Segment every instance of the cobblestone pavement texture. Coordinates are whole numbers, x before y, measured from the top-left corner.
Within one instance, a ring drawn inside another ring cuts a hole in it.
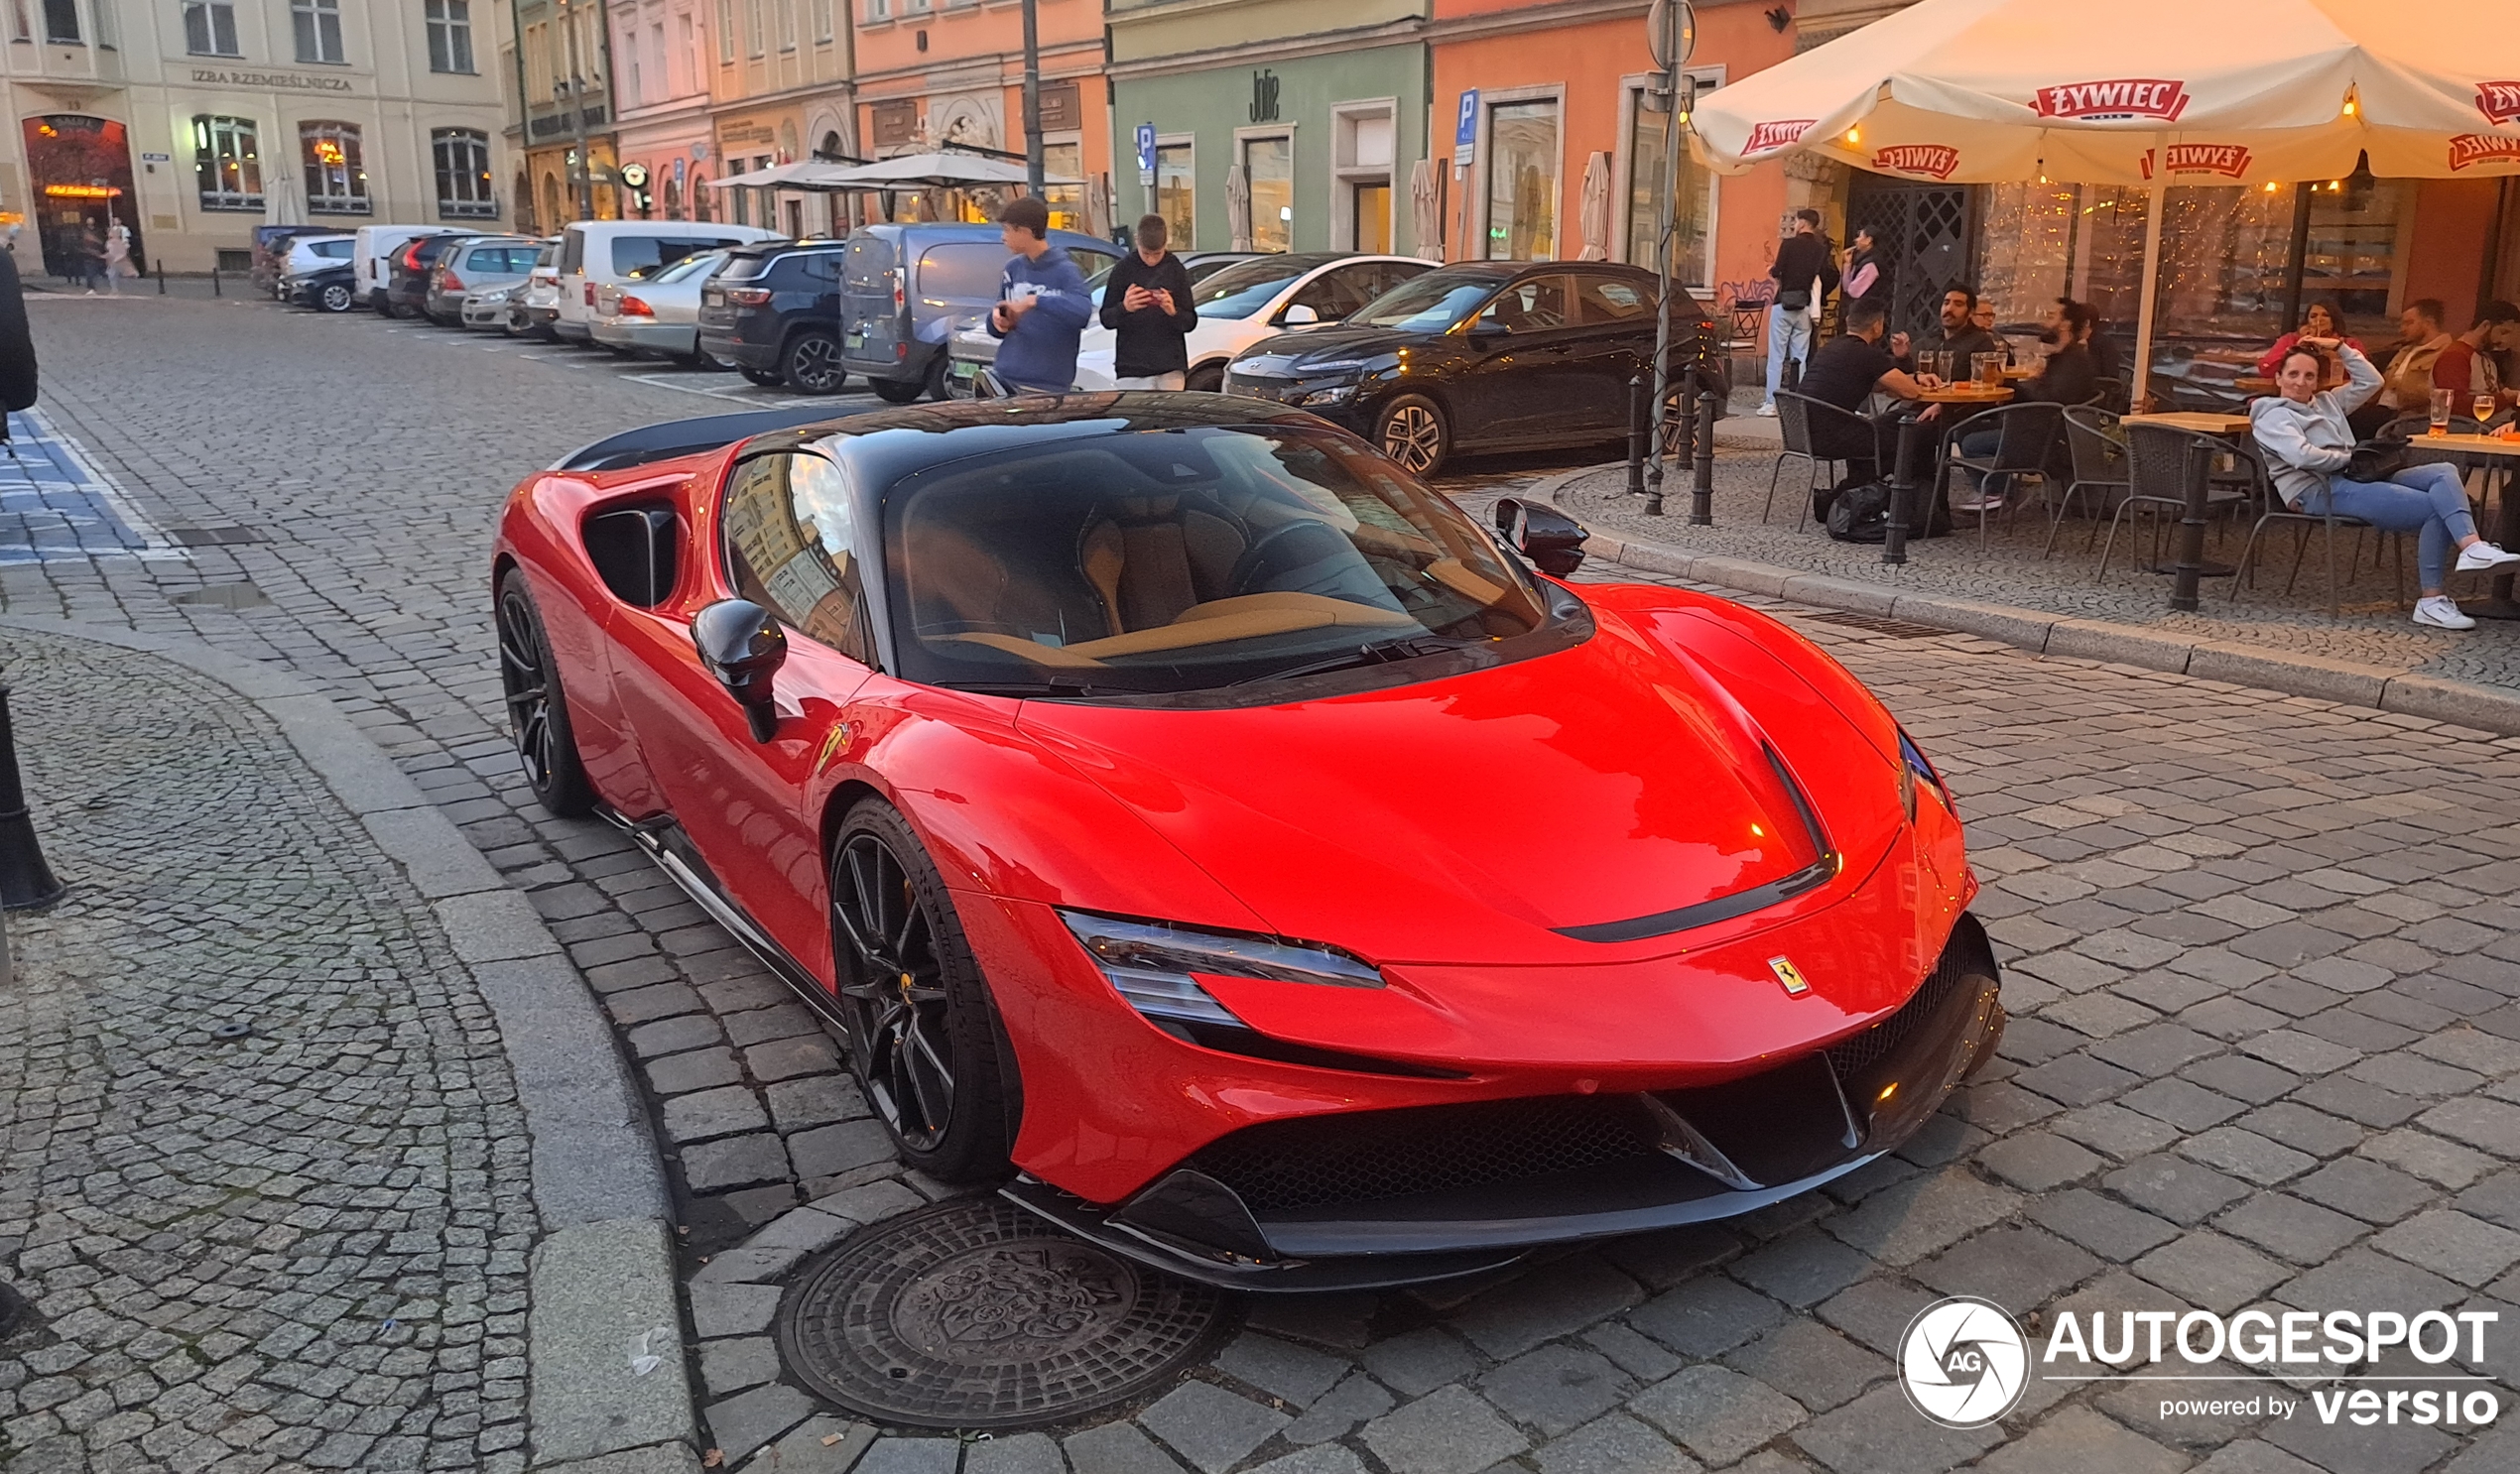
[[[555,925],[642,1064],[687,1219],[693,1363],[726,1466],[768,1469],[1388,1474],[1733,1469],[1876,1474],[1952,1467],[2470,1474],[2520,1466],[2518,1434],[2157,1415],[2148,1385],[2037,1383],[2012,1418],[1972,1434],[1934,1431],[1901,1399],[1887,1355],[1913,1310],[1946,1291],[1984,1293],[2015,1310],[2475,1305],[2520,1322],[2520,941],[2505,897],[2520,878],[2520,740],[2161,673],[2037,656],[1970,636],[1911,638],[1769,602],[1882,692],[1958,789],[2015,1016],[2001,1059],[1905,1150],[1830,1187],[1734,1222],[1605,1244],[1439,1292],[1262,1301],[1214,1361],[1131,1418],[982,1441],[877,1437],[820,1410],[784,1375],[769,1331],[781,1284],[805,1256],[939,1192],[900,1173],[813,1019],[605,829],[548,819],[525,800],[498,725],[479,561],[499,496],[518,473],[605,430],[702,405],[583,352],[485,353],[479,341],[237,305],[176,304],[96,329],[74,302],[37,308],[57,413],[162,526],[248,525],[270,541],[201,551],[190,568],[75,563],[0,572],[12,608],[183,627],[321,682],[425,784]],[[169,603],[184,581],[254,579],[274,603],[235,610]],[[198,390],[243,360],[275,410],[255,419]],[[344,432],[309,437],[288,405],[327,403]]]
[[[11,918],[16,986],[0,990],[0,1272],[31,1299],[36,1316],[0,1344],[0,1468],[18,1474],[121,1470],[523,1469],[528,1253],[537,1234],[522,1117],[491,1013],[422,900],[268,721],[224,687],[153,656],[13,633],[5,643],[23,765],[55,868],[75,884],[50,912]],[[242,1040],[212,1035],[227,1024],[252,1026]]]
[[[1687,524],[1691,478],[1686,471],[1666,475],[1666,516],[1646,517],[1640,500],[1627,495],[1624,462],[1572,478],[1553,499],[1586,523],[1628,538],[1863,581],[2139,627],[2199,640],[2227,640],[2397,671],[2520,688],[2520,623],[2485,620],[2470,632],[2417,628],[2409,618],[2415,587],[2411,539],[2391,539],[2387,552],[2404,559],[2405,597],[2399,602],[2377,539],[2339,539],[2340,612],[2329,613],[2321,543],[2312,542],[2291,595],[2282,591],[2295,553],[2292,530],[2271,530],[2259,545],[2264,568],[2232,603],[2230,578],[2205,578],[2199,612],[2179,615],[2168,608],[2171,579],[2132,566],[2152,553],[2150,523],[2121,528],[2105,582],[2095,581],[2104,524],[2076,515],[2062,527],[2052,559],[2041,556],[2050,522],[2037,500],[1991,521],[1982,546],[1970,521],[1964,534],[1910,542],[1910,562],[1897,569],[1881,564],[1879,545],[1838,544],[1813,525],[1795,526],[1809,476],[1800,462],[1785,463],[1771,512],[1766,501],[1778,450],[1744,421],[1719,425],[1711,528]],[[2218,518],[2209,528],[2208,558],[2235,564],[2249,529]],[[2483,595],[2486,575],[2454,573],[2448,586],[2456,597]],[[2479,524],[2491,538],[2498,510]]]

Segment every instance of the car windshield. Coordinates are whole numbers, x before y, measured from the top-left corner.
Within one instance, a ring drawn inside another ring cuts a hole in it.
[[[1193,302],[1199,316],[1223,319],[1248,318],[1263,310],[1283,290],[1321,263],[1316,260],[1291,261],[1284,257],[1264,257],[1235,263],[1195,285]]]
[[[1476,663],[1542,653],[1520,638],[1565,625],[1549,596],[1458,510],[1362,445],[1319,429],[1268,427],[1130,430],[1016,447],[913,473],[889,489],[884,511],[890,604],[902,674],[912,681],[1011,694],[1087,698],[1205,692],[1433,655],[1453,656],[1445,669],[1417,668],[1421,679]]]
[[[1476,310],[1496,290],[1496,280],[1485,275],[1468,277],[1438,271],[1418,276],[1365,305],[1345,320],[1349,326],[1366,326],[1410,332],[1440,333],[1449,330]]]

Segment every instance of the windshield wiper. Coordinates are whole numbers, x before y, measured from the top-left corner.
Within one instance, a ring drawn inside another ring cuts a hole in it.
[[[1096,684],[1078,679],[1053,677],[1027,681],[954,681],[948,688],[966,692],[1014,697],[1084,696],[1130,694],[1130,688]]]
[[[1229,683],[1234,686],[1299,677],[1390,663],[1484,645],[1488,640],[1420,634],[1364,644],[1350,652],[1280,671],[1266,673]]]

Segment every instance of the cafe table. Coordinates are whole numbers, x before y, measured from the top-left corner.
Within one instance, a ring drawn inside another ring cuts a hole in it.
[[[2502,475],[2497,543],[2507,548],[2520,537],[2520,497],[2515,497],[2514,472],[2520,470],[2520,438],[2507,439],[2491,434],[2457,433],[2437,435],[2425,434],[2409,437],[2408,448],[2453,453],[2462,467],[2477,465]],[[2520,601],[2514,598],[2514,573],[2506,570],[2492,575],[2487,598],[2461,602],[2460,609],[2472,617],[2506,620],[2520,619]]]
[[[2194,611],[2200,607],[2197,583],[2200,578],[2231,576],[2237,571],[2232,565],[2206,561],[2203,555],[2209,473],[2190,474],[2184,489],[2185,505],[2176,562],[2148,564],[2150,571],[2173,574],[2175,580],[2171,601],[2173,610]],[[2159,412],[2121,416],[2120,426],[2154,425],[2207,436],[2229,436],[2247,432],[2251,424],[2248,416],[2206,412]]]

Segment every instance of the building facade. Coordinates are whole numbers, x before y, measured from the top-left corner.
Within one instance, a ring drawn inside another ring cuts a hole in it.
[[[1124,166],[1123,215],[1154,211],[1168,217],[1176,245],[1201,249],[1353,250],[1438,256],[1441,243],[1417,240],[1413,188],[1417,164],[1428,157],[1430,90],[1427,0],[1112,0],[1108,12],[1114,149]],[[1147,184],[1134,147],[1140,125],[1154,129],[1154,180]]]
[[[673,220],[713,218],[717,202],[704,184],[717,174],[711,109],[716,68],[707,0],[611,0],[609,18],[618,84],[614,151],[619,163],[645,172],[640,187],[624,190],[621,201],[626,215]]]
[[[712,67],[709,155],[697,164],[715,163],[712,172],[720,181],[812,157],[855,158],[857,131],[851,84],[853,51],[848,23],[848,0],[716,0],[708,25]],[[837,196],[740,186],[713,190],[704,205],[717,218],[802,236],[845,227],[845,217],[831,215]],[[651,7],[669,0],[642,0]]]
[[[259,223],[496,223],[505,218],[501,86],[487,69],[497,51],[483,0],[0,0],[0,79],[17,125],[0,157],[0,217],[18,229],[21,270],[67,275],[82,237],[120,227],[131,232],[134,261],[174,271],[243,270]]]
[[[521,102],[508,121],[508,133],[517,162],[513,184],[518,228],[548,235],[573,219],[620,219],[613,89],[609,0],[508,0],[514,49],[503,59],[513,72],[508,84]]]

